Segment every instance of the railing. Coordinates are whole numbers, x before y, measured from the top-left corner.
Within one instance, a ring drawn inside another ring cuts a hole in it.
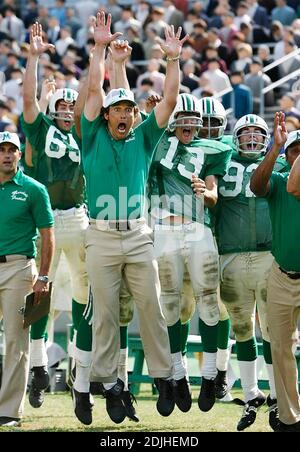
[[[264,117],[265,105],[265,94],[277,87],[282,85],[294,78],[300,75],[300,68],[274,82],[270,85],[266,87],[263,86],[263,79],[261,80],[261,84],[260,109],[260,116]],[[265,73],[272,69],[289,60],[300,54],[300,47],[292,52],[271,63],[263,68],[261,72]]]

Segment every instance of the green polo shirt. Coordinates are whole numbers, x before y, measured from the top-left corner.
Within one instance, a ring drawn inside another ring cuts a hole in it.
[[[10,180],[0,185],[0,255],[20,254],[30,257],[35,257],[36,253],[36,247],[35,243],[37,236],[37,229],[48,228],[52,226],[54,222],[48,194],[46,188],[41,184],[30,177],[23,174],[19,169],[15,176]]]
[[[286,188],[289,172],[281,173],[273,172],[271,178],[271,183],[270,190],[267,196],[272,226],[273,241],[272,244],[272,252],[277,263],[285,270],[290,271],[300,272],[300,242],[299,238],[300,224],[300,204],[299,200],[287,192]]]
[[[83,114],[81,121],[82,143],[82,162],[86,181],[88,202],[91,218],[97,219],[127,219],[137,218],[145,214],[146,200],[145,189],[151,162],[156,147],[165,129],[158,127],[153,111],[148,118],[131,131],[124,140],[115,140],[108,131],[107,124],[103,117],[99,116],[93,121],[88,121]]]

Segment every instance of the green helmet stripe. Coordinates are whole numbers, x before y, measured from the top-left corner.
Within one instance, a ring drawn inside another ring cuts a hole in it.
[[[211,104],[210,99],[206,99],[206,111],[207,109],[206,113],[208,114],[211,114],[212,113],[211,108]]]

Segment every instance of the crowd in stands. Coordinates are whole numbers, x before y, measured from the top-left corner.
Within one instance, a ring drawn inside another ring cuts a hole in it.
[[[127,74],[129,82],[141,109],[143,110],[146,97],[154,92],[161,95],[165,76],[165,64],[164,57],[156,37],[162,37],[165,24],[183,27],[183,34],[189,34],[180,58],[181,76],[181,92],[192,93],[199,98],[205,95],[213,96],[226,91],[223,101],[225,108],[233,107],[233,121],[248,113],[260,113],[261,89],[300,68],[300,54],[263,73],[262,68],[298,49],[300,44],[300,6],[297,0],[203,0],[199,1],[177,0],[167,0],[155,1],[135,0],[131,6],[115,0],[97,1],[75,1],[65,0],[45,1],[31,0],[25,3],[17,0],[5,0],[0,3],[0,131],[17,131],[22,135],[19,125],[19,117],[22,112],[22,81],[28,53],[30,27],[36,20],[42,24],[44,32],[43,41],[55,44],[55,52],[43,54],[38,71],[39,89],[45,78],[54,78],[57,88],[68,87],[79,90],[81,82],[86,75],[90,52],[94,45],[93,38],[92,20],[100,6],[112,14],[112,31],[122,32],[132,48],[131,60],[127,64]],[[279,103],[285,113],[293,118],[289,125],[298,129],[300,124],[300,93],[296,77],[279,87],[266,93],[264,103],[268,107]],[[109,79],[104,86],[109,89]]]

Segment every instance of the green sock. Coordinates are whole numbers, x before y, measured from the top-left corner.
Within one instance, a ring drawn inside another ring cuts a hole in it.
[[[263,351],[264,359],[266,363],[271,365],[272,364],[272,360],[271,349],[270,342],[263,340]]]
[[[257,345],[256,340],[254,337],[249,340],[245,342],[236,342],[237,350],[237,359],[240,361],[254,361],[257,357]]]
[[[190,321],[185,322],[187,323],[181,324],[181,351],[183,355],[187,353],[187,343],[190,327]]]
[[[79,325],[83,315],[86,306],[87,305],[76,302],[73,298],[72,301],[72,317],[73,325],[75,330],[78,330]]]
[[[128,348],[128,326],[120,326],[120,347],[121,349],[125,349]]]
[[[47,333],[46,328],[47,330],[48,315],[45,315],[37,321],[31,325],[31,327],[30,336],[31,340],[35,340],[44,338],[46,341],[47,336]]]
[[[206,325],[199,317],[199,330],[203,347],[203,351],[209,353],[216,353],[217,351],[218,328],[218,323],[214,326],[210,326]]]
[[[177,353],[181,351],[181,323],[179,319],[175,324],[169,327],[168,325],[168,332],[170,344],[171,353]]]
[[[230,327],[230,321],[229,319],[225,319],[227,320],[219,321],[218,326],[218,339],[217,346],[218,344],[218,349],[222,349],[224,350],[228,348],[229,339]]]

